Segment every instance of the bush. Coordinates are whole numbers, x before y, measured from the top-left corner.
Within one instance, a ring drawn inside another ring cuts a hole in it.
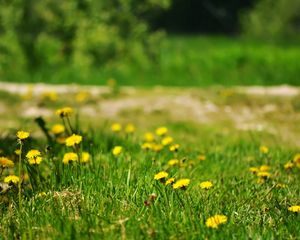
[[[5,78],[14,77],[19,72],[34,72],[38,69],[56,70],[65,65],[84,71],[90,68],[127,60],[137,63],[156,59],[158,51],[158,42],[163,35],[159,32],[151,32],[148,26],[147,16],[151,13],[167,8],[170,4],[170,0],[146,0],[142,1],[134,0],[74,0],[70,1],[48,0],[39,1],[31,0],[25,1],[19,0],[5,1],[0,1],[0,77]]]
[[[300,0],[260,0],[252,10],[242,17],[242,23],[244,27],[244,31],[246,35],[271,40],[299,38],[300,30]]]

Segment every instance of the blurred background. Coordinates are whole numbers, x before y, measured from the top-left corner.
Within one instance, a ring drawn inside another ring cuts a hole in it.
[[[121,85],[148,86],[159,85],[176,86],[243,85],[274,85],[283,84],[300,85],[299,75],[300,71],[300,0],[294,0],[166,0],[74,0],[70,1],[48,0],[0,0],[0,81],[22,82],[69,83],[93,85],[104,85],[110,79],[114,79]]]

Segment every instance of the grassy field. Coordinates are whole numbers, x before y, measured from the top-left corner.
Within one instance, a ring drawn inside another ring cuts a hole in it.
[[[233,239],[298,239],[300,234],[300,214],[292,211],[290,207],[300,205],[299,173],[300,169],[299,142],[299,95],[287,96],[249,95],[234,88],[186,89],[123,89],[93,94],[81,90],[77,93],[40,93],[36,95],[33,88],[25,94],[17,95],[1,92],[0,96],[2,108],[0,149],[2,156],[12,160],[13,164],[1,158],[0,239]],[[32,119],[41,115],[46,122],[46,129],[42,130]],[[20,136],[15,136],[18,130],[29,131],[30,137]],[[6,178],[11,175],[21,176],[22,182],[15,177],[15,183]],[[67,110],[55,111],[67,105],[72,107],[72,113]],[[177,184],[179,179],[189,179],[181,185]],[[63,140],[74,133],[80,136]],[[171,178],[175,178],[175,183],[165,184]],[[222,215],[218,218],[207,220],[214,215]],[[39,151],[27,155],[32,148]],[[199,183],[207,182],[206,189]],[[22,146],[22,152],[14,152]],[[54,123],[63,125],[53,128]],[[110,112],[118,107],[118,112]],[[198,114],[195,109],[201,110]]]
[[[69,66],[64,68],[60,66],[36,71],[32,74],[13,75],[10,79],[2,78],[3,81],[28,82],[65,83],[73,83],[97,85],[105,85],[108,79],[115,78],[120,85],[141,86],[152,86],[156,85],[171,86],[200,86],[223,85],[227,86],[238,85],[270,85],[287,84],[299,86],[300,82],[298,76],[300,69],[300,47],[296,44],[281,44],[257,42],[245,39],[213,36],[169,36],[161,45],[160,59],[155,63],[149,63],[142,55],[140,61],[136,62],[128,62],[110,63],[105,66],[100,66],[94,69],[90,69],[83,71]]]

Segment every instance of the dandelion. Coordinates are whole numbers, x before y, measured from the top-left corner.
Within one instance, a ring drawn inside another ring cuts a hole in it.
[[[69,162],[74,161],[78,161],[78,155],[76,153],[72,152],[67,152],[69,153],[65,153],[63,159],[63,163],[65,164],[69,164]]]
[[[18,176],[12,175],[8,175],[10,176],[5,177],[4,180],[5,183],[11,183],[11,182],[15,184],[19,183],[20,179]]]
[[[159,152],[163,149],[163,145],[161,144],[153,144],[152,148],[155,152]]]
[[[266,154],[269,152],[269,148],[266,146],[260,146],[260,149],[259,149],[261,153]]]
[[[200,155],[196,158],[198,158],[198,160],[203,161],[207,158],[206,157],[205,155]]]
[[[135,132],[136,129],[134,125],[130,123],[126,125],[125,128],[125,132],[127,133],[131,133]]]
[[[39,165],[41,163],[42,159],[42,157],[36,157],[32,158],[29,158],[28,161],[30,165]]]
[[[89,162],[90,160],[90,154],[87,152],[82,152],[82,153],[81,157],[80,162],[85,163]]]
[[[42,198],[47,196],[47,193],[45,192],[41,192],[37,194],[37,197]]]
[[[177,159],[172,159],[168,161],[168,165],[171,166],[178,165],[179,164],[179,160]]]
[[[53,134],[58,135],[64,132],[65,131],[65,127],[61,124],[56,124],[52,126],[51,131]]]
[[[190,179],[180,179],[176,181],[173,185],[173,189],[186,189],[186,187],[188,187],[190,183]]]
[[[35,158],[41,155],[41,152],[39,150],[33,149],[29,151],[28,152],[26,155],[26,156],[28,159],[33,158]]]
[[[153,148],[153,144],[152,143],[146,142],[147,143],[143,143],[141,147],[143,150],[151,150]]]
[[[43,92],[42,97],[44,98],[42,99],[49,100],[55,102],[58,98],[58,96],[56,92]]]
[[[164,137],[161,142],[163,146],[164,145],[165,146],[171,144],[173,142],[173,138],[169,136],[165,137]]]
[[[111,125],[111,130],[114,132],[120,132],[122,129],[122,125],[118,123],[115,123]]]
[[[153,133],[149,132],[146,132],[144,135],[144,140],[147,142],[153,142],[155,138]]]
[[[167,172],[163,171],[160,172],[156,174],[155,173],[154,179],[157,180],[163,180],[168,177],[169,174]]]
[[[19,156],[21,153],[21,149],[17,149],[13,152],[15,152],[15,154]]]
[[[216,216],[209,217],[206,221],[206,226],[209,228],[219,228],[217,227],[221,224],[223,224],[227,222],[227,217],[224,215],[214,215]]]
[[[296,206],[292,206],[288,208],[288,210],[295,213],[299,213],[300,211],[300,206],[298,205],[294,205]]]
[[[300,153],[299,153],[295,155],[293,160],[294,162],[297,166],[298,167],[300,167]]]
[[[32,164],[40,164],[40,163],[42,160],[41,156],[40,158],[41,152],[39,150],[33,149],[31,150],[26,154],[26,158],[27,158],[29,163]]]
[[[161,127],[157,128],[155,132],[156,132],[156,135],[160,136],[164,136],[168,131],[169,130],[165,127]]]
[[[169,149],[171,152],[177,152],[180,146],[179,144],[174,144],[170,146]]]
[[[116,156],[120,155],[123,149],[123,147],[121,146],[115,146],[112,151],[113,155]]]
[[[257,176],[262,178],[265,179],[269,178],[271,175],[270,173],[265,171],[260,171],[262,172],[258,172],[257,175]]]
[[[77,93],[75,98],[78,103],[82,103],[83,102],[87,99],[89,94],[86,92],[80,92],[78,93]]]
[[[174,181],[175,183],[175,178],[171,178],[167,179],[167,180],[165,184],[166,186],[169,185],[173,185]]]
[[[27,139],[30,135],[30,133],[25,131],[18,131],[17,134],[18,139],[21,140]]]
[[[261,167],[260,165],[259,171],[266,172],[264,171],[269,171],[270,170],[270,166],[266,165],[262,165]]]
[[[0,166],[3,168],[7,167],[9,168],[14,167],[14,162],[11,160],[5,157],[0,157]]]
[[[205,182],[201,182],[199,185],[201,188],[207,190],[213,187],[213,183],[210,181],[203,181]]]
[[[278,183],[274,186],[277,188],[285,188],[288,186],[286,184]]]
[[[286,162],[288,163],[284,164],[284,168],[285,170],[289,170],[293,168],[294,167],[294,163],[292,162]]]
[[[82,140],[82,136],[74,134],[71,134],[73,135],[69,137],[65,140],[66,146],[72,147],[76,145],[77,144],[79,144]]]
[[[60,116],[61,118],[65,117],[69,117],[73,112],[73,109],[70,107],[66,107],[56,110],[56,115]]]
[[[255,167],[250,167],[249,170],[251,173],[256,174],[258,171],[259,173],[259,168]]]

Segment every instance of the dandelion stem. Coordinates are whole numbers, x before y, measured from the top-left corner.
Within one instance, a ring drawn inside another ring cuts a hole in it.
[[[20,147],[19,162],[19,176],[18,191],[19,207],[19,211],[21,211],[22,205],[21,192],[21,188],[22,176],[21,178],[22,170],[22,142],[20,139]]]

